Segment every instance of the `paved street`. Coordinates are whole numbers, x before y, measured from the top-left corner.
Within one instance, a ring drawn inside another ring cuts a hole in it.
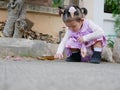
[[[98,64],[82,63],[74,63],[59,61],[44,61],[30,60],[16,61],[4,60],[0,60],[0,90],[120,90],[120,66],[119,64],[105,63]]]

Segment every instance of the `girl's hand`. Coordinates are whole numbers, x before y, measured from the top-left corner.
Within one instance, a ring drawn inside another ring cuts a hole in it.
[[[56,59],[63,59],[63,54],[57,53],[59,54],[55,54],[54,57]]]
[[[84,59],[85,56],[86,58],[87,52],[86,48],[81,48],[81,55]]]
[[[84,41],[83,37],[78,37],[77,40],[81,43],[85,42]]]

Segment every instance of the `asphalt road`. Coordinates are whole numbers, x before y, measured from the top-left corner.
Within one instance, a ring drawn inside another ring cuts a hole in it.
[[[120,64],[110,63],[93,64],[87,63],[81,63],[58,61],[46,61],[28,60],[17,61],[5,60],[0,60],[0,90],[120,90]]]

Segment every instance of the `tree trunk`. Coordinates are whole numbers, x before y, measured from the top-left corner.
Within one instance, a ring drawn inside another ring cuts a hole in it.
[[[10,0],[10,2],[8,4],[8,16],[6,24],[3,31],[4,35],[4,36],[8,37],[12,37],[19,38],[23,35],[20,34],[22,34],[18,27],[18,20],[20,23],[22,19],[22,22],[25,18],[26,11],[26,7],[24,1],[25,0]],[[23,27],[26,26],[26,22],[23,26],[22,24]]]

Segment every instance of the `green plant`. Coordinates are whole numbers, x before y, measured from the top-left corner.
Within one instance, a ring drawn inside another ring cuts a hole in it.
[[[114,24],[115,31],[117,36],[120,36],[120,15],[116,15],[118,16],[114,16],[115,20],[115,26]]]
[[[63,4],[64,0],[51,0],[53,1],[52,6],[53,7],[63,6]]]
[[[104,8],[104,12],[111,13],[112,13],[114,18],[115,18],[115,23],[114,28],[117,36],[120,36],[120,0],[105,0]]]
[[[109,13],[113,13],[114,9],[115,10],[117,6],[117,0],[105,0],[104,7],[104,12]]]
[[[114,46],[114,41],[109,38],[107,41],[107,46],[111,48],[115,47]]]
[[[115,8],[114,6],[113,16],[115,19],[115,27],[114,25],[115,31],[117,36],[120,36],[120,0],[117,0],[117,3]]]

